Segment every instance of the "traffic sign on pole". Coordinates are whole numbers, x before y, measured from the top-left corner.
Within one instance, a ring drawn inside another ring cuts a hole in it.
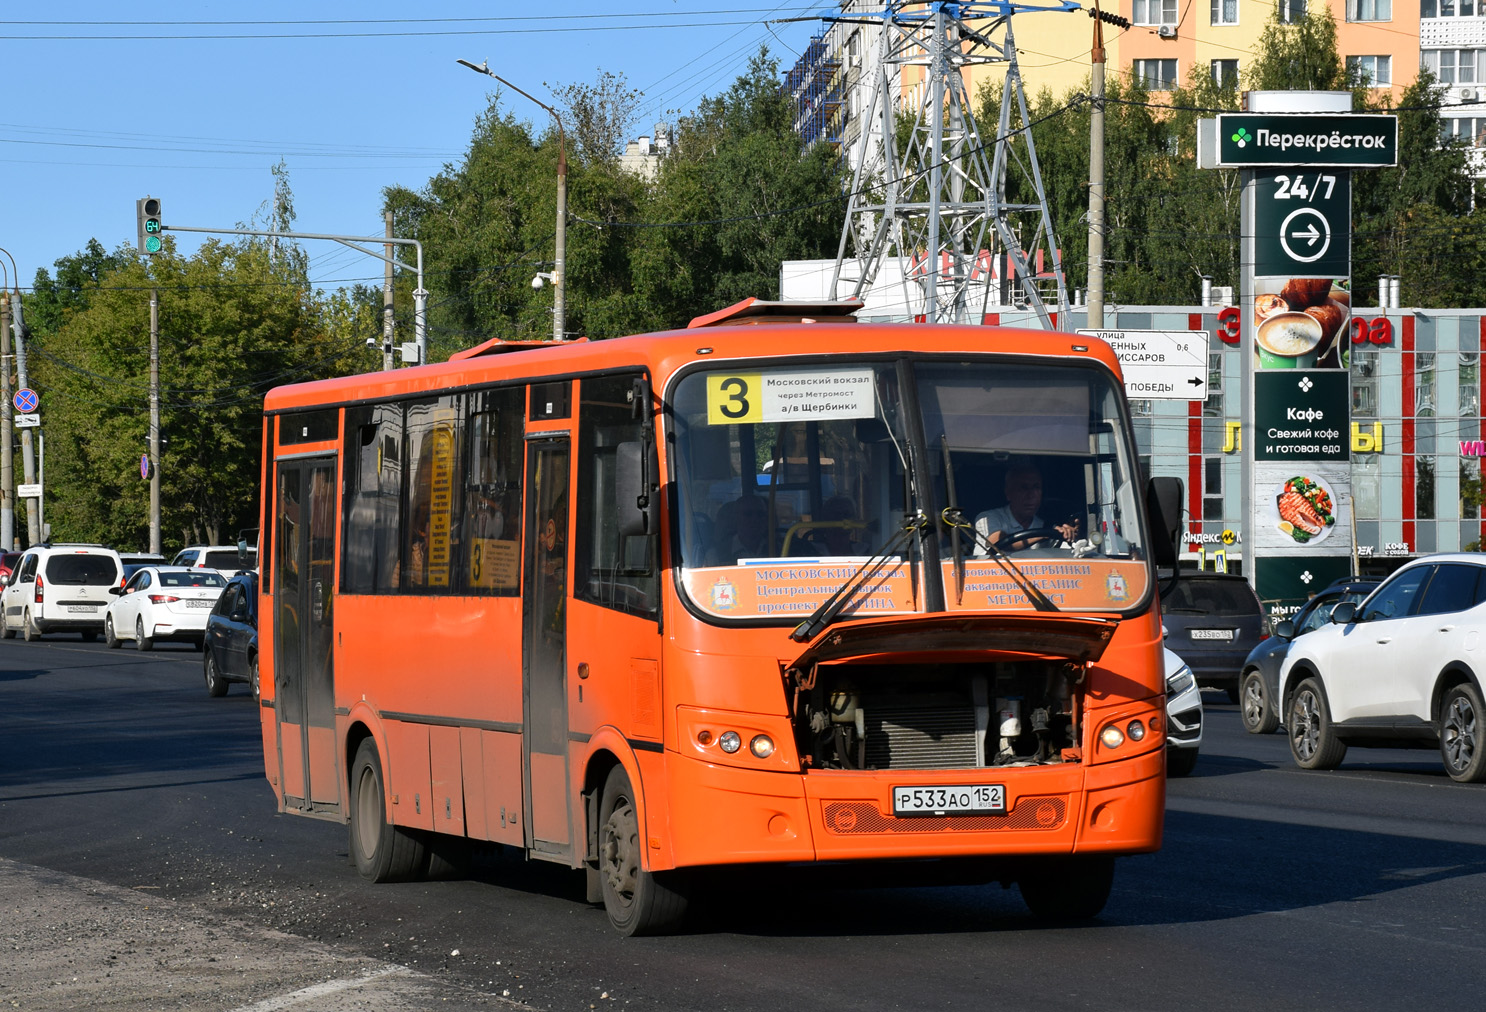
[[[23,484],[25,483],[16,486],[16,495],[20,498],[40,498],[42,495],[42,483]]]
[[[39,397],[33,389],[23,387],[17,390],[13,397],[13,404],[17,411],[28,414],[36,411],[39,405]]]
[[[14,415],[14,424],[16,428],[24,428],[39,427],[41,423],[39,414],[35,413],[28,413]]]
[[[1132,399],[1166,399],[1204,402],[1207,396],[1208,336],[1207,331],[1185,331],[1081,330],[1080,334],[1097,338],[1109,344],[1120,361],[1127,396]]]

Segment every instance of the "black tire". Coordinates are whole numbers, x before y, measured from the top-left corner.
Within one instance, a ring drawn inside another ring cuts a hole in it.
[[[23,639],[27,642],[34,642],[40,639],[41,634],[34,624],[28,608],[23,614],[22,629]]]
[[[112,614],[106,616],[104,633],[106,646],[112,649],[118,649],[121,645],[122,641],[117,637]]]
[[[15,632],[10,626],[7,619],[0,615],[0,639],[11,639],[15,636]]]
[[[407,881],[419,877],[427,866],[427,850],[423,838],[416,832],[392,825],[387,818],[386,790],[378,752],[374,741],[368,737],[359,747],[350,772],[350,810],[349,839],[350,855],[359,873],[372,882]]]
[[[204,656],[203,667],[206,689],[210,697],[219,698],[227,694],[229,683],[221,674],[212,651],[206,650]]]
[[[154,643],[153,638],[145,636],[142,616],[136,618],[135,641],[135,646],[138,651],[148,651],[152,650]]]
[[[599,868],[604,906],[613,927],[625,936],[663,934],[674,930],[684,917],[688,901],[677,874],[652,873],[644,868],[643,838],[629,778],[622,767],[615,767],[606,779],[599,810]]]
[[[1225,689],[1224,691],[1230,703],[1236,704],[1240,702],[1240,694],[1238,686],[1233,686]]]
[[[1315,770],[1332,770],[1341,764],[1347,752],[1347,745],[1338,738],[1331,724],[1327,700],[1319,679],[1307,678],[1297,686],[1290,700],[1288,719],[1286,723],[1292,757],[1300,768]]]
[[[260,698],[260,684],[258,659],[255,655],[250,661],[250,676],[249,681],[251,689],[252,695],[255,701]]]
[[[1443,700],[1440,713],[1440,748],[1446,772],[1453,780],[1463,783],[1475,783],[1486,780],[1486,742],[1483,738],[1486,728],[1483,724],[1486,713],[1479,690],[1472,683],[1463,683],[1448,690]]]
[[[1082,920],[1096,917],[1106,905],[1112,886],[1115,862],[1113,857],[1097,855],[1093,856],[1076,856],[1040,864],[1017,879],[1024,901],[1035,918],[1046,920]]]
[[[1245,730],[1252,734],[1272,734],[1279,725],[1279,717],[1276,706],[1272,705],[1262,673],[1257,670],[1248,670],[1242,677],[1239,690],[1241,719]]]
[[[1168,778],[1175,777],[1186,777],[1191,775],[1195,768],[1199,752],[1198,748],[1179,748],[1167,747],[1166,752],[1166,768]]]
[[[83,631],[80,633],[82,641],[87,642],[95,642],[98,638],[98,633],[95,631]]]

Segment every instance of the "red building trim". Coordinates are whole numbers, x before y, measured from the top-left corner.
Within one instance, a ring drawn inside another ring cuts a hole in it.
[[[1189,505],[1190,529],[1196,533],[1204,533],[1202,504],[1204,491],[1203,482],[1204,477],[1202,435],[1203,401],[1189,401],[1188,440],[1188,457],[1189,471],[1187,484]],[[1192,330],[1203,330],[1202,314],[1188,314],[1188,328]]]
[[[1401,450],[1402,472],[1402,538],[1412,552],[1416,547],[1415,533],[1416,529],[1415,414],[1415,329],[1413,315],[1408,315],[1402,319],[1402,392],[1402,445]]]

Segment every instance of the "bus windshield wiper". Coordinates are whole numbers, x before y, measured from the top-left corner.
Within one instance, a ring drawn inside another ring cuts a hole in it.
[[[808,642],[826,628],[839,616],[856,592],[872,580],[894,554],[907,545],[910,538],[928,526],[928,517],[920,510],[916,510],[882,548],[864,563],[843,583],[841,587],[791,633],[791,638],[798,642]]]
[[[988,554],[1029,598],[1036,610],[1057,612],[1062,611],[1025,577],[1008,555],[987,537],[982,535],[964,516],[958,507],[950,506],[943,510],[942,517],[945,523],[951,530],[951,537],[957,539],[960,532],[968,531],[974,544],[986,549]]]

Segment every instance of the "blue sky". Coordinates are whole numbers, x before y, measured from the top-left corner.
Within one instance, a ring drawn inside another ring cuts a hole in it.
[[[601,69],[622,74],[647,97],[632,134],[650,133],[654,121],[725,89],[764,42],[787,70],[821,23],[768,24],[821,8],[820,2],[757,0],[572,0],[562,5],[456,2],[423,5],[385,2],[117,3],[52,1],[45,4],[9,5],[0,17],[0,61],[10,96],[0,117],[0,174],[11,208],[0,241],[17,261],[23,293],[37,272],[96,238],[108,249],[135,240],[135,200],[147,194],[161,198],[166,224],[229,228],[253,218],[272,194],[270,167],[283,158],[289,168],[300,232],[381,234],[381,189],[393,183],[419,188],[447,162],[458,162],[494,82],[455,63],[488,61],[492,70],[546,102],[559,84],[595,81]],[[332,288],[358,279],[380,284],[382,265],[331,242],[306,243],[314,282]],[[548,119],[541,110],[512,92],[502,105],[540,128]],[[176,240],[188,252],[203,240],[182,232]]]

